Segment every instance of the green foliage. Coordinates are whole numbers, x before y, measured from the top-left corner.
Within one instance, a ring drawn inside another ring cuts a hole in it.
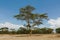
[[[39,13],[34,13],[32,12],[36,9],[35,8],[29,5],[23,8],[20,8],[19,13],[19,14],[14,16],[15,18],[19,20],[23,20],[26,21],[27,25],[26,26],[30,31],[30,36],[32,33],[32,29],[31,28],[37,25],[43,24],[42,20],[43,22],[43,19],[48,19],[48,17],[46,13],[41,14]],[[31,26],[31,24],[32,24],[32,25]]]
[[[60,28],[56,28],[56,33],[60,33]]]
[[[21,27],[16,31],[15,29],[11,29],[11,31],[2,31],[0,28],[0,34],[29,34],[30,32],[31,31],[26,28]],[[36,28],[36,27],[32,30],[32,34],[51,34],[53,31],[53,29],[49,28]],[[59,30],[60,30],[59,28],[58,31]],[[60,32],[60,31],[59,31],[59,32]]]
[[[9,32],[8,33],[8,28],[6,27],[2,27],[4,28],[0,28],[0,34],[8,34]]]
[[[16,30],[14,29],[10,29],[9,33],[12,34],[16,34]]]
[[[25,28],[21,27],[17,30],[17,34],[28,34],[29,32],[30,31]]]
[[[43,34],[49,34],[53,32],[53,29],[49,28],[42,28],[39,30],[41,30]]]
[[[20,13],[19,14],[14,16],[16,19],[20,20],[24,20],[28,23],[26,24],[30,26],[27,27],[32,26],[30,27],[37,25],[42,24],[43,19],[47,19],[48,17],[46,13],[41,14],[37,13],[33,13],[31,12],[35,10],[35,8],[29,5],[23,8],[20,8],[19,12],[20,10]],[[30,25],[30,23],[32,24],[34,25]]]
[[[33,34],[36,34],[34,33],[39,34],[49,34],[53,32],[53,29],[49,28],[43,28],[39,29],[39,28],[35,30],[33,30]]]
[[[53,29],[49,28],[36,28],[32,30],[32,34],[51,34],[53,31]],[[22,27],[18,29],[17,34],[29,34],[30,30],[28,30],[25,28]]]

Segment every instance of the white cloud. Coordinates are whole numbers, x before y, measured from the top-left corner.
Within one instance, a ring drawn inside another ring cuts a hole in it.
[[[8,27],[10,29],[18,29],[20,27],[25,27],[23,25],[19,25],[13,24],[9,22],[4,22],[6,23],[0,23],[0,28],[3,27]]]
[[[55,28],[60,28],[60,17],[56,19],[51,19],[47,22],[51,25],[50,28],[57,29]]]

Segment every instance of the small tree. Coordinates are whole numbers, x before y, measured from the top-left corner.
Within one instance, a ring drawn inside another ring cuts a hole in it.
[[[47,32],[48,34],[53,33],[53,29],[49,28],[47,28]]]
[[[56,28],[56,33],[60,33],[60,28]]]
[[[16,30],[14,29],[10,29],[10,33],[12,34],[16,34]]]
[[[43,22],[43,20],[48,18],[47,14],[45,13],[42,14],[38,13],[33,13],[32,11],[36,10],[35,9],[35,8],[29,5],[23,8],[20,8],[19,12],[20,10],[20,13],[18,13],[20,14],[13,16],[19,20],[25,20],[27,24],[26,27],[27,25],[27,27],[30,31],[30,36],[32,33],[32,29],[31,28],[37,25],[43,24],[42,20]],[[31,24],[32,24],[32,25],[31,26]]]
[[[29,32],[30,31],[25,28],[21,27],[20,27],[17,32],[17,34],[28,34]]]
[[[8,34],[8,32],[9,32],[7,27],[3,27],[1,28],[0,29],[2,34]]]
[[[41,30],[43,34],[49,34],[53,32],[53,29],[49,28],[42,28],[39,30]]]

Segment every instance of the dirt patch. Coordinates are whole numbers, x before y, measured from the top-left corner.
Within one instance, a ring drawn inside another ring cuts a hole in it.
[[[25,34],[21,34],[23,35],[0,35],[0,40],[60,40],[60,35],[54,34],[32,34],[32,36],[28,36]]]

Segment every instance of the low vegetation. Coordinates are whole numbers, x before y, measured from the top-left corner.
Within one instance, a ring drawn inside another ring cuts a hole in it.
[[[0,30],[0,34],[29,34],[30,30],[27,30],[27,28],[20,27],[18,30],[13,29],[9,30],[9,29],[4,27],[3,30],[1,27]],[[32,30],[32,34],[51,34],[53,31],[53,29],[49,28],[35,28],[33,29]]]
[[[60,28],[56,28],[56,33],[60,33]]]
[[[24,28],[26,27],[21,27],[17,30],[13,29],[8,30],[10,29],[6,27],[2,27],[4,28],[0,28],[0,34],[29,34],[30,32],[31,31],[26,28],[28,27]],[[32,29],[32,34],[52,34],[53,33],[53,29],[49,28],[38,28],[36,27]],[[56,28],[56,33],[60,33],[60,28]]]

